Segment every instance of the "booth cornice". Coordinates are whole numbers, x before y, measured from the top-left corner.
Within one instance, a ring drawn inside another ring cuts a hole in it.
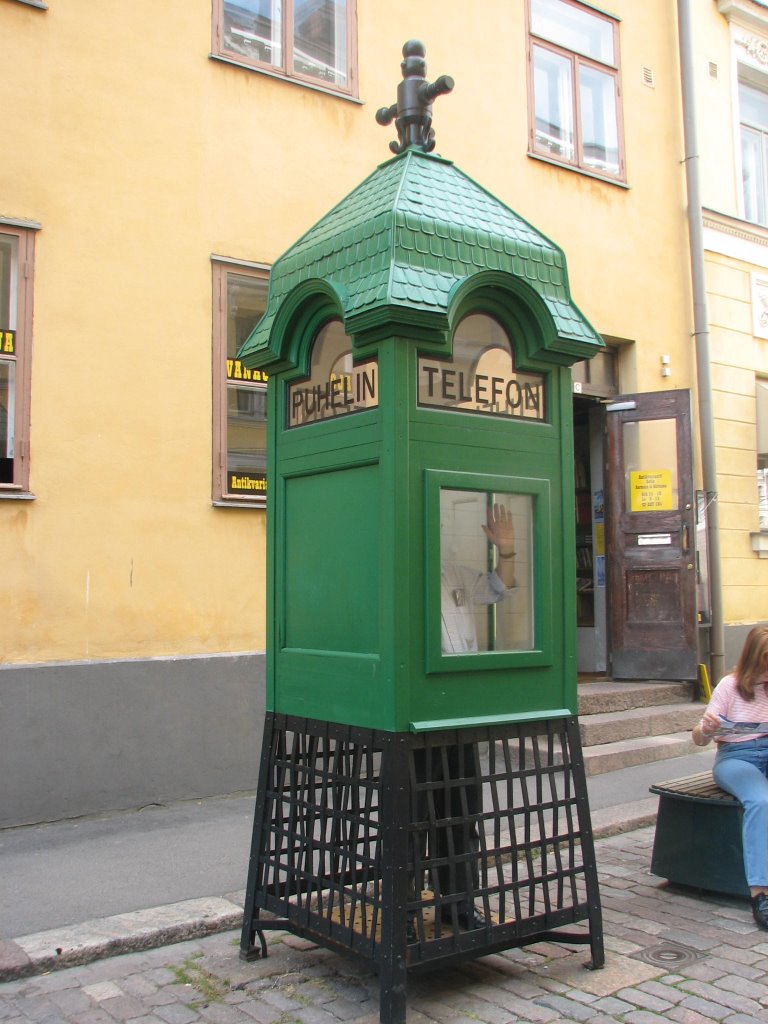
[[[267,310],[238,354],[246,366],[272,369],[290,362],[291,338],[287,329],[304,301],[319,289],[335,301],[348,333],[358,336],[360,345],[382,338],[387,325],[422,323],[428,332],[446,329],[456,291],[479,275],[497,274],[500,282],[514,280],[520,293],[530,294],[530,306],[545,310],[552,327],[543,347],[549,359],[565,363],[589,357],[603,342],[571,299],[565,257],[561,249],[449,161],[411,148],[384,163],[279,258],[272,270]]]

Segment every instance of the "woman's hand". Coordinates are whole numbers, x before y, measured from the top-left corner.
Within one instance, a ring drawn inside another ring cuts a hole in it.
[[[694,743],[699,746],[703,746],[708,744],[720,726],[718,717],[706,711],[700,721],[694,728],[692,732],[692,738]]]
[[[487,525],[480,524],[488,540],[497,547],[500,557],[509,559],[515,555],[515,537],[512,513],[508,511],[502,504],[494,503],[492,511],[489,507],[487,514]]]

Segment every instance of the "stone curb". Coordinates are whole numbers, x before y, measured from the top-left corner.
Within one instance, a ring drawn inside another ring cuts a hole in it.
[[[12,940],[0,941],[0,983],[88,963],[111,956],[148,949],[202,937],[218,932],[240,928],[243,917],[243,908],[227,899],[212,897],[185,901],[165,906],[123,914],[33,934]]]
[[[225,898],[210,897],[184,901],[164,906],[114,916],[28,935],[14,940],[0,940],[0,983],[80,965],[113,956],[155,948],[230,930],[240,930],[243,918],[242,905]],[[656,819],[658,798],[649,798],[615,808],[606,808],[592,813],[592,827],[595,841],[652,825]]]

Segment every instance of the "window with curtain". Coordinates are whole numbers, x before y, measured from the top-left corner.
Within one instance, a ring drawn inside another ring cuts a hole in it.
[[[624,180],[624,165],[621,132],[618,36],[618,21],[574,0],[529,0],[529,50],[531,73],[531,153],[595,174]]]
[[[768,150],[768,78],[751,71],[749,81],[740,73],[739,82],[739,108],[744,219],[763,225],[768,225],[767,178],[768,162],[766,158]]]

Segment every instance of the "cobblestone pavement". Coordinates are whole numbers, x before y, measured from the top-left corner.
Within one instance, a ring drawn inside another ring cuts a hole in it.
[[[747,901],[700,894],[669,885],[649,873],[653,828],[647,828],[605,839],[596,843],[606,937],[606,968],[594,972],[587,969],[588,947],[544,943],[483,958],[466,965],[409,980],[408,1024],[485,1022],[492,1024],[511,1022],[580,1022],[636,1024],[720,1022],[734,1024],[768,1020],[768,933],[756,930]],[[205,938],[120,956],[0,985],[0,1023],[5,1024],[195,1024],[335,1024],[340,1021],[370,1024],[378,1020],[378,979],[354,962],[285,933],[271,933],[268,959],[245,964],[238,959],[238,933],[229,931]]]

